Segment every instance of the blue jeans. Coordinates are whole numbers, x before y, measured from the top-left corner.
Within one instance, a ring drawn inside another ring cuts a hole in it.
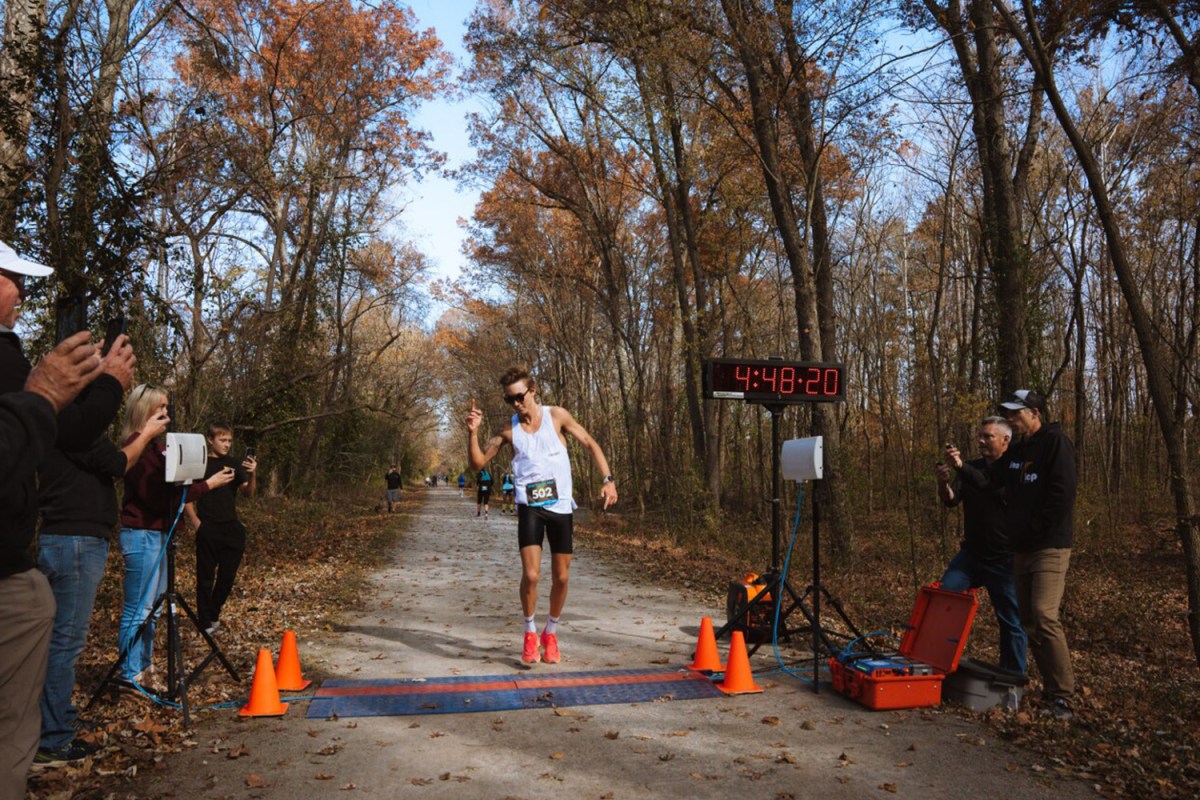
[[[125,656],[122,664],[121,677],[131,680],[151,665],[155,620],[150,620],[140,637],[134,638],[154,603],[166,588],[165,533],[153,530],[122,528],[119,535],[120,548],[125,561],[124,588],[124,599],[119,630],[119,645]],[[161,606],[154,617],[161,615]]]
[[[56,611],[50,642],[46,676],[40,698],[41,724],[40,748],[54,750],[66,747],[74,739],[74,724],[77,718],[76,710],[71,701],[74,687],[76,662],[85,645],[97,589],[105,570],[109,545],[106,539],[84,535],[44,535],[39,536],[38,567],[47,577],[56,602]]]
[[[1025,674],[1027,659],[1027,637],[1021,625],[1016,592],[1016,587],[1011,557],[996,561],[985,561],[975,558],[964,547],[954,557],[941,579],[942,588],[953,591],[963,591],[980,587],[986,588],[999,624],[1000,632],[1000,651],[999,668],[1018,674]]]

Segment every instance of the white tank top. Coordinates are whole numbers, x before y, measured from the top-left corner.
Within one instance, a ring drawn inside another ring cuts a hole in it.
[[[542,406],[542,416],[538,430],[531,434],[522,429],[517,413],[512,416],[512,438],[514,453],[512,464],[515,488],[515,503],[527,504],[526,487],[529,483],[553,479],[557,485],[558,501],[551,505],[543,506],[546,510],[563,514],[572,513],[576,506],[572,494],[572,475],[567,448],[560,439],[551,417],[551,406]]]

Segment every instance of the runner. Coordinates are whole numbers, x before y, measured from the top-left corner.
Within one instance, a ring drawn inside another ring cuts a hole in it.
[[[513,476],[510,468],[502,474],[501,480],[503,496],[502,509],[502,513],[514,513],[514,504],[515,486],[513,482]]]
[[[471,467],[480,470],[498,454],[503,445],[511,445],[522,574],[519,589],[525,627],[521,661],[530,665],[540,660],[557,664],[561,658],[555,632],[566,600],[573,547],[573,480],[564,433],[569,434],[588,450],[603,478],[600,494],[605,510],[618,501],[617,489],[602,449],[583,426],[561,407],[539,405],[537,388],[527,368],[515,365],[504,372],[499,379],[506,403],[514,406],[515,412],[481,449],[476,434],[484,416],[473,400],[465,421],[468,432],[468,453]],[[539,643],[536,624],[537,589],[540,576],[543,540],[550,541],[552,571],[549,616]]]
[[[493,483],[493,479],[489,470],[485,467],[478,472],[476,477],[477,495],[477,518],[482,514],[484,520],[488,520],[490,494]]]

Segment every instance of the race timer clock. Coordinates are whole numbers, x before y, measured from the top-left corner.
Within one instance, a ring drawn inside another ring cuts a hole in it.
[[[820,362],[793,362],[778,360],[713,359],[704,361],[704,397],[719,399],[740,399],[749,402],[774,403],[835,402],[845,400],[845,365]]]

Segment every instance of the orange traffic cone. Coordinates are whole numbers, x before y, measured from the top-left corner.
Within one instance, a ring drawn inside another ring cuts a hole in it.
[[[758,693],[763,691],[762,687],[758,686],[754,683],[743,632],[739,631],[734,631],[731,636],[730,648],[724,681],[716,686],[726,694]]]
[[[715,638],[711,617],[703,617],[701,624],[694,660],[687,668],[695,671],[712,672],[720,672],[725,669],[720,660]]]
[[[302,675],[295,632],[287,629],[284,634],[279,657],[275,667],[275,677],[279,691],[299,691],[305,689],[311,684],[311,680],[305,680]]]
[[[239,712],[239,716],[247,717],[266,716],[282,716],[287,712],[287,705],[281,702],[276,682],[275,673],[269,649],[264,648],[259,650],[249,701]]]

